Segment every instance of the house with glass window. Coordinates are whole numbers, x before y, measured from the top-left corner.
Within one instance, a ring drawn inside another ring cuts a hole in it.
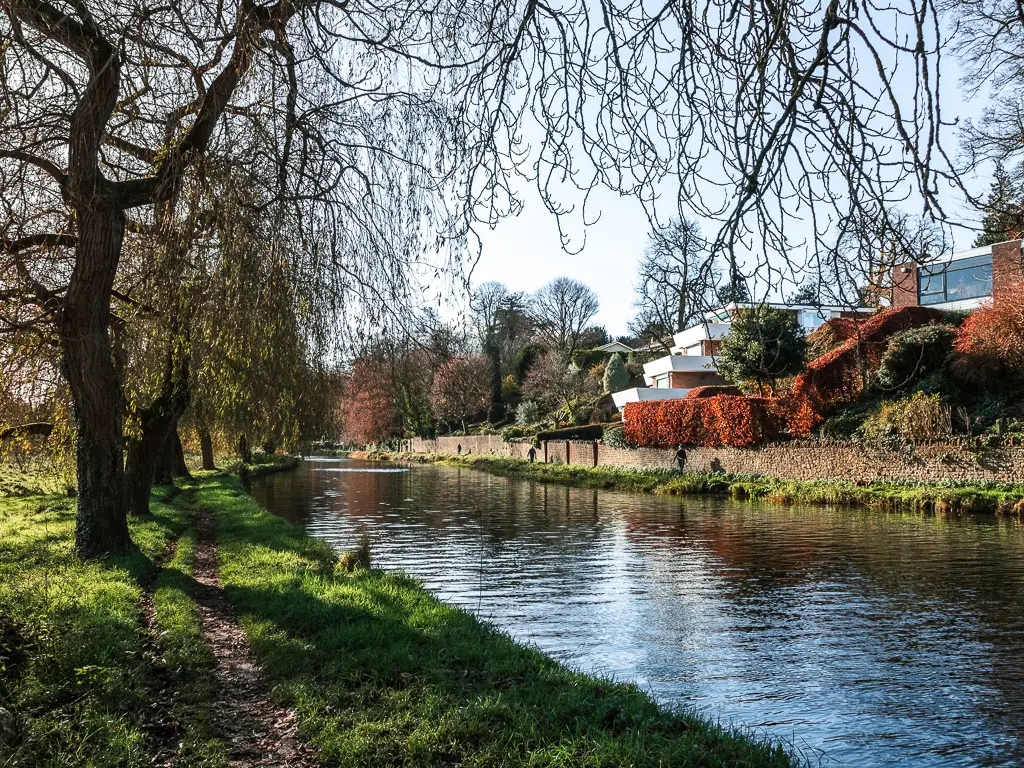
[[[926,264],[907,263],[898,265],[892,269],[892,306],[927,306],[952,310],[973,310],[995,296],[1012,280],[1024,278],[1024,261],[1022,261],[1021,239],[948,254]]]
[[[669,353],[642,366],[646,386],[631,388],[611,394],[615,405],[620,410],[629,402],[683,398],[691,389],[702,386],[726,383],[717,370],[717,355],[722,339],[728,332],[737,310],[758,306],[752,303],[732,303],[706,313],[702,321],[674,335]],[[771,308],[792,312],[799,325],[809,334],[827,321],[834,318],[849,317],[866,312],[837,306],[821,306],[768,303]]]

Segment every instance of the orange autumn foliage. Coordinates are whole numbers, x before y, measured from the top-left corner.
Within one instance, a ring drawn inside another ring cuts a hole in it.
[[[960,378],[969,382],[989,381],[1000,376],[1018,377],[1024,373],[1024,281],[1019,281],[1001,291],[999,300],[982,307],[969,315],[962,325],[953,344],[955,353],[951,369]]]

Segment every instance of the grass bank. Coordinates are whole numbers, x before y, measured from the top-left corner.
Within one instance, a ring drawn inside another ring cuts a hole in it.
[[[784,749],[750,735],[723,728],[693,714],[663,710],[636,687],[579,674],[489,628],[465,612],[434,599],[409,577],[370,570],[347,572],[331,549],[254,504],[235,477],[203,475],[184,483],[176,496],[157,488],[151,516],[130,521],[137,552],[87,563],[73,555],[73,501],[51,496],[0,499],[0,706],[14,714],[12,726],[0,740],[0,766],[151,765],[161,732],[170,731],[181,748],[181,765],[220,766],[226,762],[209,704],[214,696],[211,653],[204,644],[194,597],[195,509],[208,509],[216,519],[221,581],[277,698],[297,711],[301,733],[326,765],[485,766],[785,766],[794,762]],[[146,627],[143,588],[151,585],[153,626]]]
[[[187,495],[179,494],[169,504],[170,488],[156,489],[150,517],[131,519],[130,528],[138,549],[127,555],[86,562],[74,555],[74,500],[56,496],[0,498],[0,706],[13,714],[0,732],[0,766],[152,765],[156,733],[173,733],[196,765],[224,765],[195,711],[202,708],[184,699],[160,713],[151,706],[165,688],[184,690],[207,677],[209,660],[196,643],[195,605],[187,595],[190,514]],[[147,629],[140,605],[142,585],[152,582],[155,562],[164,558],[170,543],[181,536],[181,543],[172,559],[153,584],[153,627]],[[159,650],[149,642],[159,635]]]
[[[579,486],[658,494],[707,494],[769,503],[859,506],[932,513],[965,513],[972,512],[1022,515],[1024,511],[1024,484],[1008,484],[979,482],[911,483],[894,482],[865,485],[839,481],[795,481],[752,475],[700,472],[679,473],[665,469],[648,469],[642,470],[535,463],[513,458],[484,455],[455,456],[446,454],[388,453],[364,453],[352,457],[388,461],[441,464],[477,469],[503,476]]]

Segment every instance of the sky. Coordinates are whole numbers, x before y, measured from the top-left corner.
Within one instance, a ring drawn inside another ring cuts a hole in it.
[[[647,242],[649,223],[641,205],[637,200],[606,192],[596,194],[602,215],[597,222],[585,227],[576,219],[567,216],[562,222],[571,237],[566,250],[562,248],[557,219],[545,209],[535,192],[525,190],[525,210],[517,217],[504,220],[494,229],[481,233],[482,253],[472,273],[472,285],[493,280],[501,282],[514,291],[533,292],[559,276],[568,276],[588,284],[599,296],[600,310],[595,322],[605,326],[612,338],[627,333],[627,324],[634,314],[634,282],[638,264]]]

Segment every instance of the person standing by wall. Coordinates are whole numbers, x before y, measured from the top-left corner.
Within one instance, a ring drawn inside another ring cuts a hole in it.
[[[685,467],[687,459],[687,454],[684,446],[680,444],[677,448],[675,454],[675,458],[679,472],[681,473],[685,471]]]
[[[530,463],[534,463],[536,456],[536,448],[533,446],[531,446],[528,452],[528,458]]]

